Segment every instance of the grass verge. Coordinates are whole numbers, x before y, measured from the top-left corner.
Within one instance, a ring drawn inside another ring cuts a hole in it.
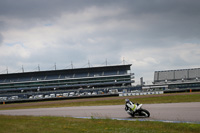
[[[96,133],[120,133],[118,132],[128,133],[133,132],[144,133],[148,132],[149,133],[168,133],[166,132],[173,133],[180,133],[178,132],[187,133],[198,133],[200,130],[200,124],[173,123],[153,122],[143,121],[145,122],[133,121],[126,121],[106,119],[82,119],[63,117],[54,117],[46,116],[42,117],[22,116],[8,116],[0,115],[0,132],[3,133],[34,133],[38,132],[43,133],[64,133],[62,132],[69,133],[79,133],[83,132],[84,133],[86,132],[91,133],[89,132]]]
[[[139,96],[121,97],[117,97],[99,98],[79,99],[73,100],[75,99],[71,99],[59,101],[46,101],[42,102],[26,103],[18,103],[12,104],[0,105],[0,110],[15,109],[35,108],[41,108],[60,107],[79,106],[91,106],[110,105],[119,105],[124,104],[124,99],[127,98],[136,103],[148,104],[159,103],[171,103],[190,102],[200,102],[200,93],[178,93],[176,94],[171,94],[153,95]]]

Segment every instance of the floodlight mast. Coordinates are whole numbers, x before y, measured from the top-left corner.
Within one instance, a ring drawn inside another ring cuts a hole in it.
[[[125,65],[125,60],[123,56],[123,65]]]
[[[22,64],[22,71],[24,74],[24,68]]]
[[[73,62],[71,60],[71,66],[73,70]]]
[[[88,59],[88,66],[90,69],[90,61]]]
[[[38,63],[38,71],[40,71],[40,67]]]
[[[54,66],[55,68],[56,71],[56,62]]]
[[[8,67],[6,67],[6,71],[8,75]]]

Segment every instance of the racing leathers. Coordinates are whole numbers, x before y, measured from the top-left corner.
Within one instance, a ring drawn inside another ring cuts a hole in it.
[[[133,110],[133,114],[137,109],[138,105],[137,102],[135,105],[133,102],[129,101],[127,102],[126,103],[126,110],[132,112]]]

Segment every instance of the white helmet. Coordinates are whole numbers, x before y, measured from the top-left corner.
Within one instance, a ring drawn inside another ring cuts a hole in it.
[[[129,99],[125,99],[125,102],[129,102]]]

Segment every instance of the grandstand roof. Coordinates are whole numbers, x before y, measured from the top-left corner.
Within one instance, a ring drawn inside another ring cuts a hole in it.
[[[66,69],[56,70],[40,71],[29,72],[17,73],[0,74],[0,79],[10,78],[27,77],[35,76],[52,75],[66,74],[83,73],[97,72],[102,71],[100,72],[107,71],[111,71],[126,70],[130,70],[130,68],[131,64],[126,64],[128,65],[120,65],[104,66],[94,67],[82,68]]]

